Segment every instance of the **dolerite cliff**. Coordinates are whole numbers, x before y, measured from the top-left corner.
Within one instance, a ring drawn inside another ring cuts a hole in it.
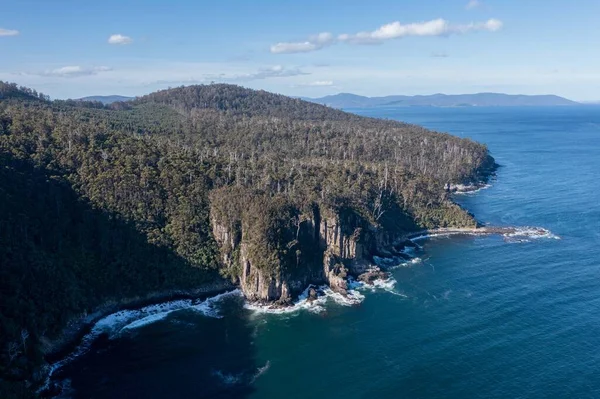
[[[248,300],[261,303],[288,304],[311,284],[328,284],[334,291],[345,294],[348,289],[348,276],[357,278],[371,269],[373,255],[387,256],[399,254],[406,242],[399,240],[406,234],[405,230],[386,231],[382,226],[374,224],[350,207],[333,208],[314,203],[304,210],[279,199],[269,197],[246,190],[227,188],[218,190],[218,195],[212,195],[211,222],[214,236],[219,246],[224,267],[224,273],[239,285]]]

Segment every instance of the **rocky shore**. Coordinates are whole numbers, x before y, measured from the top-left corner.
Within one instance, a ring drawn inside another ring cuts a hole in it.
[[[372,260],[373,256],[394,257],[407,260],[411,258],[406,249],[419,247],[415,241],[438,236],[464,235],[543,236],[550,234],[548,230],[537,227],[503,227],[449,228],[427,229],[400,236],[393,240],[383,240],[379,237],[374,237],[375,254],[366,250],[365,243],[357,241],[357,234],[344,235],[339,220],[326,220],[319,228],[318,232],[326,249],[322,251],[324,260],[322,274],[317,273],[314,280],[306,280],[305,285],[301,285],[302,281],[293,282],[281,281],[281,285],[301,286],[302,290],[312,284],[327,284],[332,290],[341,294],[346,294],[349,288],[348,283],[350,277],[365,284],[372,284],[377,280],[384,280],[389,276],[384,267],[376,266]],[[282,301],[262,295],[253,290],[261,289],[260,276],[254,278],[258,283],[251,288],[242,282],[237,284],[228,280],[220,279],[192,290],[184,291],[170,291],[153,293],[143,297],[127,298],[117,301],[106,303],[93,312],[80,315],[69,323],[59,338],[52,340],[47,338],[43,339],[44,355],[50,360],[60,358],[70,351],[98,320],[121,310],[131,310],[154,304],[181,299],[202,299],[235,289],[241,288],[248,301],[282,307],[289,305],[292,301]],[[318,290],[309,288],[308,295],[309,299],[318,297]],[[278,283],[271,282],[264,288],[268,294],[269,288]],[[290,299],[289,290],[283,289],[282,294],[288,293]],[[251,272],[247,271],[242,277],[246,277]],[[376,244],[386,244],[380,248]],[[313,223],[308,224],[315,230]]]
[[[473,228],[443,228],[423,230],[395,237],[383,238],[374,233],[368,240],[361,241],[358,234],[347,235],[343,233],[339,219],[329,219],[321,224],[318,228],[311,223],[312,231],[315,237],[322,237],[318,242],[326,246],[322,250],[323,261],[321,274],[312,274],[314,280],[306,279],[302,299],[309,304],[322,302],[327,292],[352,300],[352,289],[357,284],[369,287],[375,287],[391,277],[386,264],[385,259],[411,259],[410,251],[418,247],[417,241],[434,237],[460,235],[480,236],[489,235],[500,235],[507,238],[540,237],[558,238],[546,229],[538,227],[500,227],[488,226]],[[124,310],[135,310],[150,305],[181,299],[205,299],[240,287],[251,308],[262,308],[273,313],[291,311],[295,307],[289,290],[286,299],[265,300],[259,296],[260,292],[250,291],[249,296],[245,291],[249,287],[242,282],[236,284],[226,280],[220,280],[189,291],[172,291],[152,294],[142,298],[131,298],[105,304],[93,313],[81,315],[68,324],[60,338],[54,340],[44,339],[44,353],[49,364],[63,359],[71,355],[83,339],[100,319]],[[59,392],[60,388],[48,383],[43,391],[49,395]],[[54,369],[47,367],[44,375],[39,375],[40,380],[48,379]],[[302,281],[292,282],[281,279],[279,284],[300,285]],[[270,282],[266,287],[273,287],[274,282]],[[266,277],[258,275],[257,281]],[[256,288],[262,287],[257,283]]]

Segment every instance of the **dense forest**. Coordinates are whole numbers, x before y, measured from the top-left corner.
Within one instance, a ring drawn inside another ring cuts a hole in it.
[[[44,356],[69,321],[106,303],[171,290],[185,290],[226,277],[246,290],[244,264],[264,272],[267,284],[303,274],[307,264],[320,263],[312,236],[318,234],[320,219],[337,220],[342,232],[357,242],[381,230],[398,234],[422,228],[476,225],[472,216],[452,202],[445,185],[485,179],[495,164],[484,145],[403,123],[362,117],[285,96],[223,84],[183,87],[156,92],[129,102],[49,101],[47,95],[0,81],[0,398],[27,397],[43,374]],[[347,262],[342,253],[335,262]]]

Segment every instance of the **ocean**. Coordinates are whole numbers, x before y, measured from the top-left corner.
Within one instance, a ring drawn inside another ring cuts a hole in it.
[[[565,107],[489,108],[485,107],[353,109],[349,111],[367,116],[400,120],[485,143],[501,167],[489,187],[472,194],[456,195],[456,200],[485,224],[500,226],[543,227],[552,233],[542,236],[458,236],[423,239],[413,261],[400,263],[391,271],[393,278],[372,289],[357,286],[350,300],[331,294],[316,304],[299,304],[294,311],[276,314],[246,307],[238,292],[201,302],[180,301],[111,316],[98,324],[74,357],[55,371],[52,378],[68,387],[62,397],[85,398],[444,398],[600,398],[600,106]]]

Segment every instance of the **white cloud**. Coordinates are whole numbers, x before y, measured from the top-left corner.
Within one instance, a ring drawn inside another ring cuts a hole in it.
[[[371,44],[380,44],[386,40],[397,39],[412,36],[420,37],[435,36],[449,36],[455,34],[465,34],[470,32],[483,31],[495,32],[502,28],[503,23],[496,19],[490,19],[484,22],[464,24],[452,24],[442,18],[434,20],[416,23],[407,24],[403,24],[397,21],[384,25],[373,31],[365,31],[354,34],[341,34],[336,37],[327,32],[312,36],[307,41],[299,42],[281,42],[271,46],[271,53],[298,53],[315,51],[334,44],[340,42],[358,45]]]
[[[438,19],[419,23],[413,23],[404,25],[397,21],[382,26],[377,30],[370,32],[360,32],[354,35],[339,35],[338,40],[355,44],[363,44],[380,43],[386,40],[402,38],[412,36],[422,37],[431,36],[448,36],[454,34],[463,34],[476,31],[486,31],[495,32],[502,28],[502,22],[495,19],[491,19],[485,22],[460,25],[453,25],[443,19]]]
[[[108,42],[109,44],[120,45],[124,45],[131,44],[134,40],[130,37],[119,34],[114,34],[109,37]]]
[[[271,52],[276,54],[281,53],[298,53],[315,51],[335,43],[336,40],[332,33],[327,32],[323,32],[316,35],[311,36],[308,41],[300,42],[281,42],[271,46]]]
[[[466,6],[464,7],[468,10],[476,8],[482,5],[481,1],[477,0],[470,0]]]
[[[271,46],[271,52],[276,54],[283,53],[296,53],[309,52],[320,49],[317,45],[308,41],[303,42],[295,42],[297,43],[289,42],[282,42],[275,44]]]
[[[103,66],[92,67],[70,66],[66,66],[59,68],[42,72],[36,75],[52,77],[70,78],[94,75],[113,70],[109,67]]]
[[[319,81],[315,81],[305,84],[305,86],[318,87],[322,87],[333,86],[334,84],[334,82],[330,80],[323,80]]]
[[[0,37],[5,36],[15,36],[19,35],[19,31],[17,30],[4,29],[0,28]]]

